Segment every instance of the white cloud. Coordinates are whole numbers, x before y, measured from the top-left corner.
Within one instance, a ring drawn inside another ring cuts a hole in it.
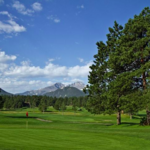
[[[8,65],[4,63],[0,63],[0,71],[2,71],[2,72],[8,68]],[[1,76],[1,72],[0,74]]]
[[[51,20],[56,23],[59,23],[60,21],[60,19],[52,15],[50,16],[48,16],[47,19]]]
[[[10,14],[6,11],[1,11],[0,14],[3,15],[7,15],[11,20],[12,18],[11,14]]]
[[[11,15],[11,14],[6,11],[2,11],[1,13],[0,11],[0,15],[7,15],[9,19],[10,20],[8,20],[4,22],[0,21],[0,33],[6,32],[7,33],[15,33],[22,32],[26,31],[26,28],[23,26],[16,23],[13,19],[14,18],[16,18]]]
[[[37,66],[31,65],[30,61],[22,61],[20,65],[15,64],[14,60],[15,61],[17,57],[14,55],[9,55],[5,54],[5,52],[0,51],[0,77],[1,75],[0,82],[0,87],[9,92],[17,93],[19,92],[23,92],[28,90],[37,89],[48,86],[49,85],[55,82],[62,82],[67,81],[67,83],[71,83],[73,81],[79,81],[88,76],[90,70],[89,66],[91,66],[92,62],[90,62],[81,66],[78,65],[70,67],[59,65],[52,63],[54,59],[49,59],[49,63],[46,63],[44,67]]]
[[[33,10],[37,11],[41,11],[43,9],[40,3],[36,2],[32,4],[32,6]]]
[[[55,24],[56,23],[59,23],[60,21],[60,19],[54,19]]]
[[[21,64],[23,66],[29,66],[30,65],[30,61],[22,61]]]
[[[14,61],[17,57],[14,55],[10,55],[10,56],[5,54],[5,52],[4,51],[0,51],[0,63],[10,61]]]
[[[21,26],[14,21],[13,20],[9,20],[5,23],[4,23],[0,21],[0,31],[3,32],[9,33],[16,32],[21,32],[26,31],[26,28],[23,26]]]
[[[1,78],[0,79],[1,88],[7,91],[8,92],[15,94],[16,93],[20,93],[31,90],[35,90],[38,89],[43,88],[52,84],[52,82],[48,81],[50,82],[46,82],[38,80],[19,80],[15,78],[14,78],[3,77]]]
[[[35,12],[34,11],[30,9],[26,9],[26,7],[18,1],[15,1],[13,5],[11,6],[14,8],[20,13],[24,15],[33,15],[31,14]]]
[[[75,79],[70,80],[73,82],[85,82],[83,80],[75,78]]]
[[[81,62],[84,62],[84,59],[83,58],[79,58],[77,59]]]
[[[68,68],[68,76],[71,77],[87,77],[89,74],[90,68],[89,67],[92,63],[91,62],[83,66],[76,66]]]
[[[36,11],[41,11],[43,9],[41,4],[37,2],[36,2],[31,5],[32,9],[27,9],[24,4],[20,3],[19,1],[15,1],[12,6],[14,8],[20,13],[24,15],[29,15],[30,16]]]
[[[42,77],[50,78],[63,77],[72,77],[70,78],[79,77],[87,77],[89,73],[90,70],[89,65],[90,67],[91,63],[89,63],[83,66],[79,66],[69,67],[64,66],[56,65],[50,62],[43,68],[42,68],[38,66],[31,66],[28,64],[23,64],[20,66],[15,65],[10,67],[9,68],[8,70],[3,73],[5,76],[9,76],[21,78]]]

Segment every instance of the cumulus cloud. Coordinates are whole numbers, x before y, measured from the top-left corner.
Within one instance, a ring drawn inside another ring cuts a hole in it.
[[[68,83],[74,79],[74,81],[78,79],[78,81],[82,80],[82,78],[87,78],[88,75],[90,70],[89,66],[91,66],[92,62],[90,62],[81,66],[78,65],[70,67],[65,66],[56,64],[54,64],[52,59],[51,59],[46,63],[44,67],[36,66],[32,65],[29,61],[22,61],[20,65],[15,64],[14,60],[15,61],[17,57],[14,55],[9,55],[5,54],[5,52],[0,51],[0,77],[1,75],[0,82],[1,88],[7,89],[11,91],[16,92],[31,90],[31,88],[36,89],[43,87],[45,87],[49,84],[53,83],[54,82],[64,82],[64,79],[68,79],[66,80]]]
[[[42,68],[38,66],[31,66],[23,64],[24,65],[19,66],[15,65],[16,66],[12,66],[6,71],[4,73],[5,76],[17,76],[19,78],[23,78],[40,77],[54,78],[59,77],[84,77],[88,76],[90,70],[89,65],[90,67],[91,63],[89,63],[83,66],[77,66],[79,65],[72,67],[68,67],[64,66],[56,65],[50,62],[43,68]]]
[[[37,2],[34,3],[30,6],[33,8],[30,9],[26,8],[24,4],[20,3],[19,1],[15,1],[12,6],[14,8],[20,13],[24,15],[29,15],[30,16],[36,11],[41,11],[43,9],[41,4]]]
[[[32,4],[32,6],[33,10],[37,11],[41,11],[43,9],[40,3],[36,2]]]
[[[5,52],[4,51],[0,51],[0,63],[10,61],[14,61],[17,57],[14,55],[10,55],[10,56],[5,54]]]
[[[13,19],[14,18],[16,18],[11,15],[11,14],[6,11],[2,11],[1,13],[0,11],[0,15],[7,15],[9,19],[6,21],[2,21],[4,22],[0,21],[0,33],[4,33],[2,32],[9,33],[15,33],[22,32],[26,31],[26,28],[23,26],[16,23]]]
[[[4,23],[0,21],[0,31],[3,32],[9,33],[16,32],[21,32],[26,31],[26,28],[23,26],[21,26],[14,21],[13,20],[9,20],[5,23]]]
[[[11,13],[10,15],[7,11],[1,11],[0,14],[2,15],[6,15],[10,18],[12,19]]]
[[[0,71],[2,71],[2,72],[8,68],[8,65],[4,63],[0,63]],[[2,74],[1,72],[0,75]]]
[[[15,94],[16,93],[20,93],[30,90],[36,90],[42,88],[43,88],[52,84],[52,82],[48,82],[39,80],[19,80],[16,78],[10,78],[6,77],[6,78],[3,77],[1,78],[0,79],[1,88],[7,91],[8,92]]]
[[[60,21],[60,19],[55,16],[51,15],[52,16],[48,16],[47,19],[51,20],[56,23],[59,23]]]
[[[13,5],[11,6],[14,8],[20,13],[24,15],[32,15],[30,14],[34,13],[34,11],[30,9],[26,9],[26,8],[23,4],[18,1],[15,1]]]
[[[29,60],[27,61],[22,61],[21,64],[23,66],[29,66],[30,65],[30,61]]]

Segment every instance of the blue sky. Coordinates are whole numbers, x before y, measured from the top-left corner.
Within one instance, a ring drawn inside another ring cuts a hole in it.
[[[81,81],[87,84],[88,80],[89,67],[92,63],[93,59],[93,55],[97,53],[96,41],[105,41],[108,28],[113,26],[115,19],[119,24],[123,25],[127,22],[129,18],[133,18],[134,15],[140,13],[144,7],[150,6],[150,1],[146,0],[140,1],[142,0],[0,0],[0,87],[9,92],[16,93],[23,92],[29,90],[34,90],[51,85],[56,82],[60,82],[67,84],[77,81]]]

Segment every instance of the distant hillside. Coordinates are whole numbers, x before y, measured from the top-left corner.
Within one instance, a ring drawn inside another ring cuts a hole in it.
[[[12,94],[7,92],[0,88],[0,95],[14,95]]]
[[[62,89],[66,87],[72,87],[76,88],[80,90],[84,90],[83,89],[85,86],[85,84],[81,82],[78,81],[78,82],[73,83],[65,86],[64,84],[60,83],[56,83],[52,85],[41,89],[28,91],[22,93],[18,93],[15,95],[45,95],[46,93],[53,92],[59,89]]]
[[[25,91],[27,92],[16,94],[19,95],[44,95],[49,92],[56,91],[57,89],[61,89],[65,87],[65,85],[61,83],[55,83],[55,84],[41,89],[37,90]]]
[[[74,87],[64,87],[66,88],[55,90],[57,91],[46,93],[45,95],[52,97],[71,97],[75,96],[76,97],[85,96],[85,93],[78,89]]]

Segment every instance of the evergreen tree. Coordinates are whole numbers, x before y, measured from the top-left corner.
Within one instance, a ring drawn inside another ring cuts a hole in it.
[[[43,96],[40,102],[39,106],[39,110],[44,113],[47,109],[48,105],[47,104],[47,97],[45,96]]]
[[[67,108],[65,104],[65,102],[62,103],[60,108],[63,113]]]
[[[149,84],[149,79],[148,77],[150,73],[149,69],[150,63],[150,10],[147,6],[139,15],[135,15],[133,19],[129,19],[129,20],[125,26],[124,30],[123,35],[120,42],[121,42],[121,49],[124,51],[121,51],[121,53],[122,57],[118,57],[118,62],[120,61],[122,65],[126,64],[126,71],[127,71],[131,74],[133,82],[132,81],[133,87],[133,89],[141,90],[145,91],[141,94],[143,94],[147,93],[147,89]],[[145,103],[145,109],[148,111],[150,108],[148,103]],[[144,104],[145,98],[144,94],[142,98],[141,96],[141,100]]]
[[[140,14],[139,16],[135,15],[133,19],[129,19],[124,29],[115,21],[113,28],[109,28],[109,33],[107,37],[106,45],[102,42],[97,43],[98,49],[98,53],[93,57],[95,58],[94,63],[91,67],[91,71],[89,77],[88,77],[90,85],[86,85],[89,93],[89,96],[87,106],[88,110],[94,113],[106,113],[110,114],[117,111],[118,112],[117,117],[117,124],[121,124],[121,110],[125,110],[131,113],[140,109],[139,105],[143,105],[144,100],[144,96],[139,97],[141,98],[140,102],[136,102],[134,93],[142,90],[146,90],[147,86],[149,71],[150,61],[150,12],[149,8],[145,8]],[[127,110],[127,104],[130,104],[130,109]],[[148,110],[148,106],[146,103],[146,107]],[[131,98],[129,102],[129,97]]]

